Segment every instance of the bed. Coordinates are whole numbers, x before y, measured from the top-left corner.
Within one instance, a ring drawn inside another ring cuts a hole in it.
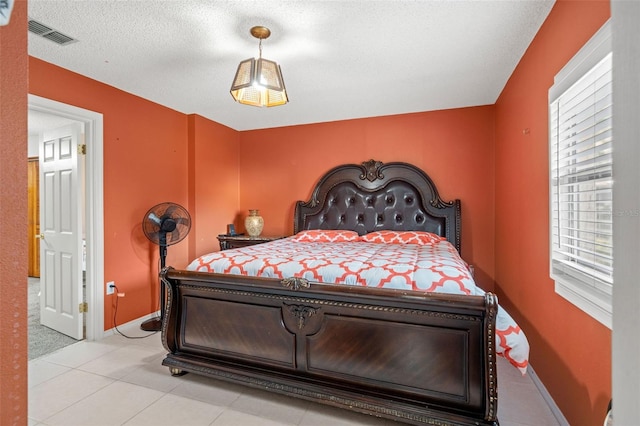
[[[160,274],[168,293],[163,319],[162,341],[168,353],[163,362],[175,376],[190,372],[411,424],[462,425],[497,425],[498,391],[495,356],[504,356],[524,373],[527,365],[528,344],[520,328],[498,304],[496,296],[476,288],[468,266],[459,256],[461,239],[460,200],[444,202],[428,174],[409,163],[370,161],[334,167],[320,178],[309,200],[295,203],[293,235],[288,238],[254,246],[206,254],[193,261],[184,271],[166,267]],[[438,256],[437,266],[414,267],[413,278],[407,278],[404,258],[413,256],[413,251]],[[432,287],[433,280],[423,278],[425,270],[435,271],[446,285]],[[396,262],[393,268],[379,262],[384,257]],[[367,282],[359,276],[368,273],[374,277]],[[293,246],[294,255],[285,254]],[[461,290],[446,290],[450,285]]]

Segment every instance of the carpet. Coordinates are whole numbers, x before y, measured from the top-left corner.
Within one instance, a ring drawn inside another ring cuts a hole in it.
[[[40,285],[40,281],[38,278],[28,277],[28,359],[31,360],[53,352],[74,343],[79,341],[40,324],[40,303],[39,299]]]

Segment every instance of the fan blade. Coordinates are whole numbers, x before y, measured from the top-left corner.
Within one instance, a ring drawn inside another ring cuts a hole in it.
[[[160,236],[160,232],[149,232],[146,234],[148,238],[152,240],[152,242],[157,243],[159,240]]]
[[[190,219],[186,217],[179,217],[175,219],[175,220],[177,224],[185,226],[189,226],[190,224]]]
[[[163,214],[163,217],[170,217],[173,213],[176,208],[178,208],[178,206],[174,204],[170,204],[167,208]]]
[[[161,225],[162,219],[157,216],[156,215],[154,212],[152,212],[148,215],[148,219],[154,223],[159,226]]]

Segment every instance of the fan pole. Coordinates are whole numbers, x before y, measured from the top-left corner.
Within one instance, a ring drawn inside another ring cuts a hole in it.
[[[161,238],[161,240],[163,239],[165,240],[163,245],[162,240],[159,247],[160,251],[160,272],[165,268],[167,251],[166,240],[166,236],[165,238]]]
[[[141,329],[145,331],[161,331],[162,323],[164,315],[166,299],[166,291],[162,281],[159,282],[160,304],[160,318],[152,318],[143,322],[141,325]],[[165,268],[167,251],[166,238],[166,233],[162,232],[160,235],[159,254],[160,260],[160,269],[159,273]]]
[[[164,270],[166,264],[167,248],[167,243],[166,232],[162,232],[160,236],[160,243],[159,247],[160,255],[160,267],[159,274]],[[163,282],[161,281],[159,282],[160,304],[160,322],[162,323],[164,316],[165,307],[166,301],[166,290]],[[159,330],[162,328],[160,326]]]

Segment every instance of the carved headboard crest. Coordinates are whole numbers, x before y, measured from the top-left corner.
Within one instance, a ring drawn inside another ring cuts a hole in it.
[[[359,164],[347,164],[335,167],[322,176],[314,188],[310,200],[296,202],[294,217],[294,233],[308,229],[348,229],[363,234],[379,230],[424,231],[435,233],[446,238],[460,251],[460,200],[446,202],[441,199],[432,180],[425,172],[413,165],[401,162],[384,163],[372,159]]]
[[[371,159],[362,163],[363,173],[360,177],[363,181],[366,177],[366,179],[372,182],[378,179],[384,179],[384,175],[381,173],[380,169],[383,164],[382,162]]]

